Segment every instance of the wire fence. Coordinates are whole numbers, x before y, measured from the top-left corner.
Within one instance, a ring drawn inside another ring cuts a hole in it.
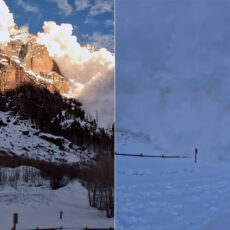
[[[115,155],[120,156],[127,156],[136,157],[140,157],[155,158],[192,158],[188,156],[172,155],[163,155],[165,154],[160,155],[156,155],[142,154],[143,153],[139,154],[135,154],[121,153],[115,153]]]
[[[25,229],[17,229],[20,230],[114,230],[114,228],[110,227],[112,228],[93,228],[83,227],[85,228],[81,227],[59,227],[57,228],[41,228]]]
[[[97,228],[81,227],[58,227],[44,228],[40,228],[38,227],[30,229],[19,229],[17,228],[18,220],[18,213],[13,213],[13,225],[12,223],[13,227],[12,226],[11,230],[114,230],[114,228],[113,227],[105,228]]]

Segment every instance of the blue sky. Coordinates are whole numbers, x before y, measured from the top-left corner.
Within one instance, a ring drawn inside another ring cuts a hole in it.
[[[114,25],[113,21],[114,17],[114,4],[113,0],[38,0],[4,0],[14,15],[14,19],[18,26],[28,25],[31,33],[42,32],[43,21],[56,21],[58,24],[63,23],[71,23],[74,27],[74,33],[78,38],[80,42],[87,43],[92,43],[100,48],[105,47],[113,51]]]

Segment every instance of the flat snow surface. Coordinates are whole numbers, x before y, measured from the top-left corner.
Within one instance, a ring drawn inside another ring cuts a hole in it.
[[[19,221],[16,229],[29,229],[39,227],[39,228],[64,227],[68,227],[69,230],[78,230],[84,227],[93,227],[97,228],[104,227],[112,227],[114,219],[109,219],[105,217],[105,213],[89,206],[88,203],[87,192],[85,188],[81,186],[79,182],[76,181],[69,184],[65,187],[57,190],[51,190],[47,187],[29,187],[25,185],[19,186],[17,190],[7,186],[0,189],[0,230],[12,229],[12,216],[13,212],[17,212],[19,215]],[[59,211],[63,211],[63,220],[60,222],[59,216]]]
[[[193,158],[179,159],[171,159],[149,158],[130,157],[116,156],[116,230],[143,230],[143,225],[145,230],[230,230],[230,164],[225,162],[218,161],[214,162],[197,159],[199,163],[195,164]],[[144,137],[140,137],[118,133],[116,137],[116,151],[126,153],[140,153],[140,149],[144,153],[155,153]]]

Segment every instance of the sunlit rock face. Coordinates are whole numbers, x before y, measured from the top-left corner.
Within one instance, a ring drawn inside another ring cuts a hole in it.
[[[53,62],[49,55],[47,49],[43,46],[37,44],[29,43],[24,47],[24,51],[23,49],[22,54],[23,61],[28,69],[30,69],[34,72],[39,74],[42,73],[49,73],[52,71],[53,67]]]
[[[47,48],[43,45],[37,43],[37,37],[28,33],[15,28],[13,33],[11,34],[11,38],[9,42],[3,46],[0,55],[0,92],[5,93],[18,87],[27,84],[35,84],[40,87],[45,88],[53,93],[58,92],[62,94],[68,94],[69,88],[69,83],[61,74],[58,66],[52,59],[49,54]]]

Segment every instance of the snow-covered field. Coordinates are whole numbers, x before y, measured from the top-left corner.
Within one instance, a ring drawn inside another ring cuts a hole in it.
[[[113,223],[114,219],[109,219],[105,217],[105,213],[89,206],[88,201],[87,192],[85,188],[81,186],[78,181],[74,181],[66,186],[57,190],[50,190],[47,186],[37,187],[30,187],[27,185],[18,186],[17,190],[7,186],[0,189],[0,230],[12,229],[12,214],[15,212],[19,214],[19,221],[16,229],[30,229],[38,227],[41,228],[60,227],[69,228],[72,230],[78,230],[84,227],[93,227],[97,228],[104,227],[113,227]],[[63,220],[60,222],[59,215],[60,211],[63,211]]]
[[[116,230],[144,230],[162,230],[229,230],[230,222],[230,164],[225,162],[217,161],[211,161],[198,159],[198,163],[194,164],[194,159],[191,153],[192,158],[180,159],[165,159],[128,157],[116,156]],[[148,153],[154,153],[151,145],[145,137],[132,136],[118,133],[116,141],[116,148],[117,152],[132,153],[140,153],[140,149]]]

